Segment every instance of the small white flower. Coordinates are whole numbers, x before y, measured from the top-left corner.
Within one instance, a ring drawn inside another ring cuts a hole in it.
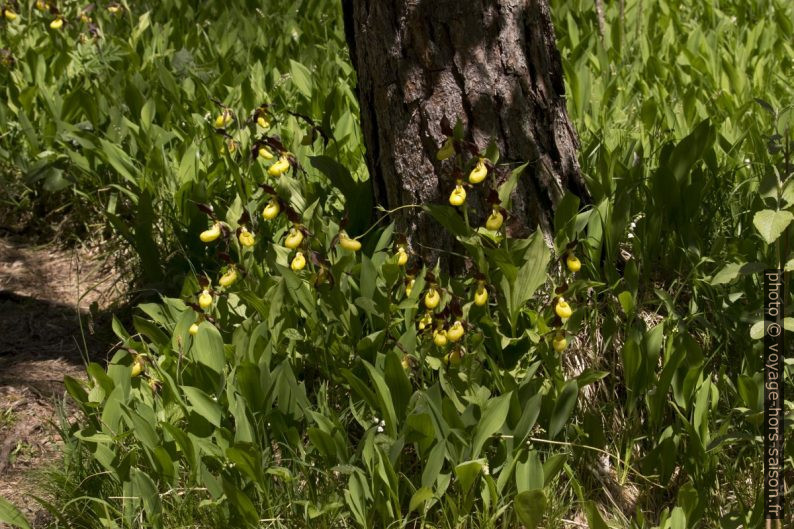
[[[384,428],[382,426],[378,426],[377,429],[377,433],[382,433],[384,432]]]

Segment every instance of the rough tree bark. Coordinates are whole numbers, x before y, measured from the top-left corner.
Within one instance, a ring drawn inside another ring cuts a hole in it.
[[[357,71],[362,126],[376,201],[388,208],[406,204],[446,203],[454,182],[443,176],[442,165],[435,156],[445,137],[440,128],[445,117],[453,124],[461,118],[469,139],[482,149],[495,139],[504,165],[531,162],[514,193],[511,213],[528,228],[539,226],[547,233],[551,230],[554,207],[568,189],[587,202],[588,194],[576,158],[578,140],[566,112],[562,68],[547,0],[343,0],[345,23],[353,64]],[[410,208],[396,217],[398,229],[409,236],[416,252],[426,257],[438,255],[429,248],[448,248],[451,242],[431,217]],[[480,184],[467,198],[474,222],[480,222],[487,213],[485,203],[487,188]],[[496,187],[495,178],[489,176],[488,187]]]

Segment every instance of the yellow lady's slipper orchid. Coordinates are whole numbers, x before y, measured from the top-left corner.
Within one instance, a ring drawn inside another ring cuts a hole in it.
[[[271,220],[275,218],[280,212],[280,205],[277,199],[274,197],[269,200],[263,211],[262,215],[265,220]]]
[[[197,335],[197,334],[199,330],[199,324],[194,322],[189,328],[189,334],[194,336]]]
[[[439,291],[435,287],[431,287],[429,291],[425,295],[424,301],[426,308],[431,309],[431,310],[437,307],[440,302],[441,298]]]
[[[306,265],[306,261],[305,257],[301,251],[297,251],[295,255],[291,262],[291,269],[294,271],[299,271],[303,269]]]
[[[447,337],[452,343],[459,341],[463,337],[465,330],[463,326],[460,321],[455,321],[451,327],[446,331]]]
[[[254,234],[248,231],[246,227],[241,227],[240,232],[238,239],[241,245],[248,248],[253,247],[255,243],[255,239]]]
[[[397,254],[397,264],[400,266],[404,266],[407,264],[409,257],[405,247],[401,245],[398,247]]]
[[[474,295],[474,304],[478,306],[483,306],[487,304],[488,298],[488,292],[483,282],[480,282],[476,291]]]
[[[487,177],[488,170],[483,158],[480,158],[476,165],[470,173],[468,178],[470,183],[477,184],[483,181]]]
[[[64,19],[60,17],[56,17],[50,24],[50,28],[56,30],[57,30],[61,29],[64,24]]]
[[[268,148],[264,147],[260,147],[258,151],[258,156],[263,159],[268,160],[272,159],[274,156],[273,154]]]
[[[436,329],[433,333],[433,339],[435,346],[442,347],[446,345],[448,341],[446,331],[443,329]]]
[[[218,284],[223,287],[228,287],[235,283],[238,277],[237,272],[235,267],[231,267],[219,278]]]
[[[4,16],[8,21],[12,22],[18,18],[18,16],[16,12],[9,8],[4,9]]]
[[[257,119],[257,125],[262,128],[266,130],[270,128],[270,124],[265,117],[261,116],[260,115]]]
[[[285,239],[284,244],[287,248],[292,249],[296,249],[302,242],[304,237],[302,232],[297,226],[293,226],[289,231]]]
[[[553,339],[552,342],[553,349],[558,353],[564,351],[567,346],[567,341],[565,337],[562,333],[557,333]]]
[[[361,249],[361,242],[355,239],[350,239],[344,231],[339,238],[339,243],[342,248],[355,252]]]
[[[131,377],[133,378],[137,377],[143,372],[144,368],[144,360],[140,355],[136,355],[133,362],[131,373]]]
[[[555,311],[557,315],[561,318],[569,318],[572,314],[572,309],[568,303],[561,297],[560,297],[555,307]]]
[[[504,218],[501,212],[497,209],[493,209],[491,215],[487,218],[485,226],[488,230],[495,231],[499,230],[504,222]]]
[[[466,192],[463,186],[459,182],[455,187],[451,194],[449,198],[449,203],[454,206],[461,206],[465,202],[466,196]]]
[[[446,360],[449,365],[454,366],[458,366],[461,362],[463,355],[463,350],[460,348],[456,348],[446,355]]]
[[[227,127],[232,121],[232,115],[230,111],[225,110],[217,116],[215,120],[214,125],[216,129],[222,129]]]
[[[566,261],[566,265],[570,272],[574,273],[578,272],[581,268],[581,262],[573,253],[567,255]]]
[[[267,171],[270,176],[277,177],[284,173],[289,169],[290,165],[289,159],[286,156],[282,155],[277,162],[270,166]]]
[[[200,307],[205,310],[211,306],[213,302],[213,298],[209,290],[205,289],[200,293],[198,300]]]
[[[411,278],[406,286],[405,290],[406,292],[406,296],[410,296],[414,285],[415,283],[415,279]]]
[[[221,235],[221,230],[220,223],[216,221],[210,229],[203,231],[200,235],[200,241],[207,243],[214,241]]]

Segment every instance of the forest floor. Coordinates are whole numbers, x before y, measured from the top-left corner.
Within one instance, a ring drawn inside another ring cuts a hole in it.
[[[35,246],[16,236],[6,236],[0,233],[0,496],[10,501],[33,523],[44,514],[33,497],[40,484],[47,466],[57,462],[59,438],[57,432],[59,402],[64,402],[64,374],[80,379],[85,378],[86,357],[103,360],[115,341],[110,330],[110,308],[125,297],[119,275],[97,249],[62,249],[53,244]],[[66,405],[66,414],[74,412]]]

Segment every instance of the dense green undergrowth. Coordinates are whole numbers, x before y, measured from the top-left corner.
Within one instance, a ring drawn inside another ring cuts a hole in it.
[[[137,284],[163,293],[162,301],[140,305],[129,329],[113,326],[123,344],[107,365],[90,364],[88,383],[67,379],[67,391],[82,411],[78,420],[62,424],[65,460],[48,478],[53,527],[307,526],[340,527],[559,527],[574,519],[595,528],[759,527],[762,523],[760,466],[763,395],[760,322],[763,268],[790,267],[794,186],[790,163],[792,6],[780,2],[625,2],[606,5],[602,34],[592,2],[552,1],[571,113],[582,142],[580,161],[594,200],[589,206],[567,195],[556,212],[554,249],[536,234],[523,240],[468,224],[458,210],[442,204],[423,204],[456,238],[478,271],[462,278],[400,262],[401,237],[385,222],[371,226],[371,208],[346,208],[370,197],[338,4],[327,2],[187,2],[173,0],[81,14],[83,3],[58,3],[67,23],[53,30],[57,15],[26,5],[0,27],[3,91],[0,140],[5,209],[74,216],[79,237],[100,228],[136,253]],[[574,275],[564,263],[570,251],[584,264]],[[569,318],[558,317],[558,295],[574,308]],[[495,191],[508,211],[511,181]],[[459,154],[451,161],[468,170],[478,161]],[[439,306],[427,309],[425,295],[438,292]],[[359,237],[360,251],[346,240]]]

